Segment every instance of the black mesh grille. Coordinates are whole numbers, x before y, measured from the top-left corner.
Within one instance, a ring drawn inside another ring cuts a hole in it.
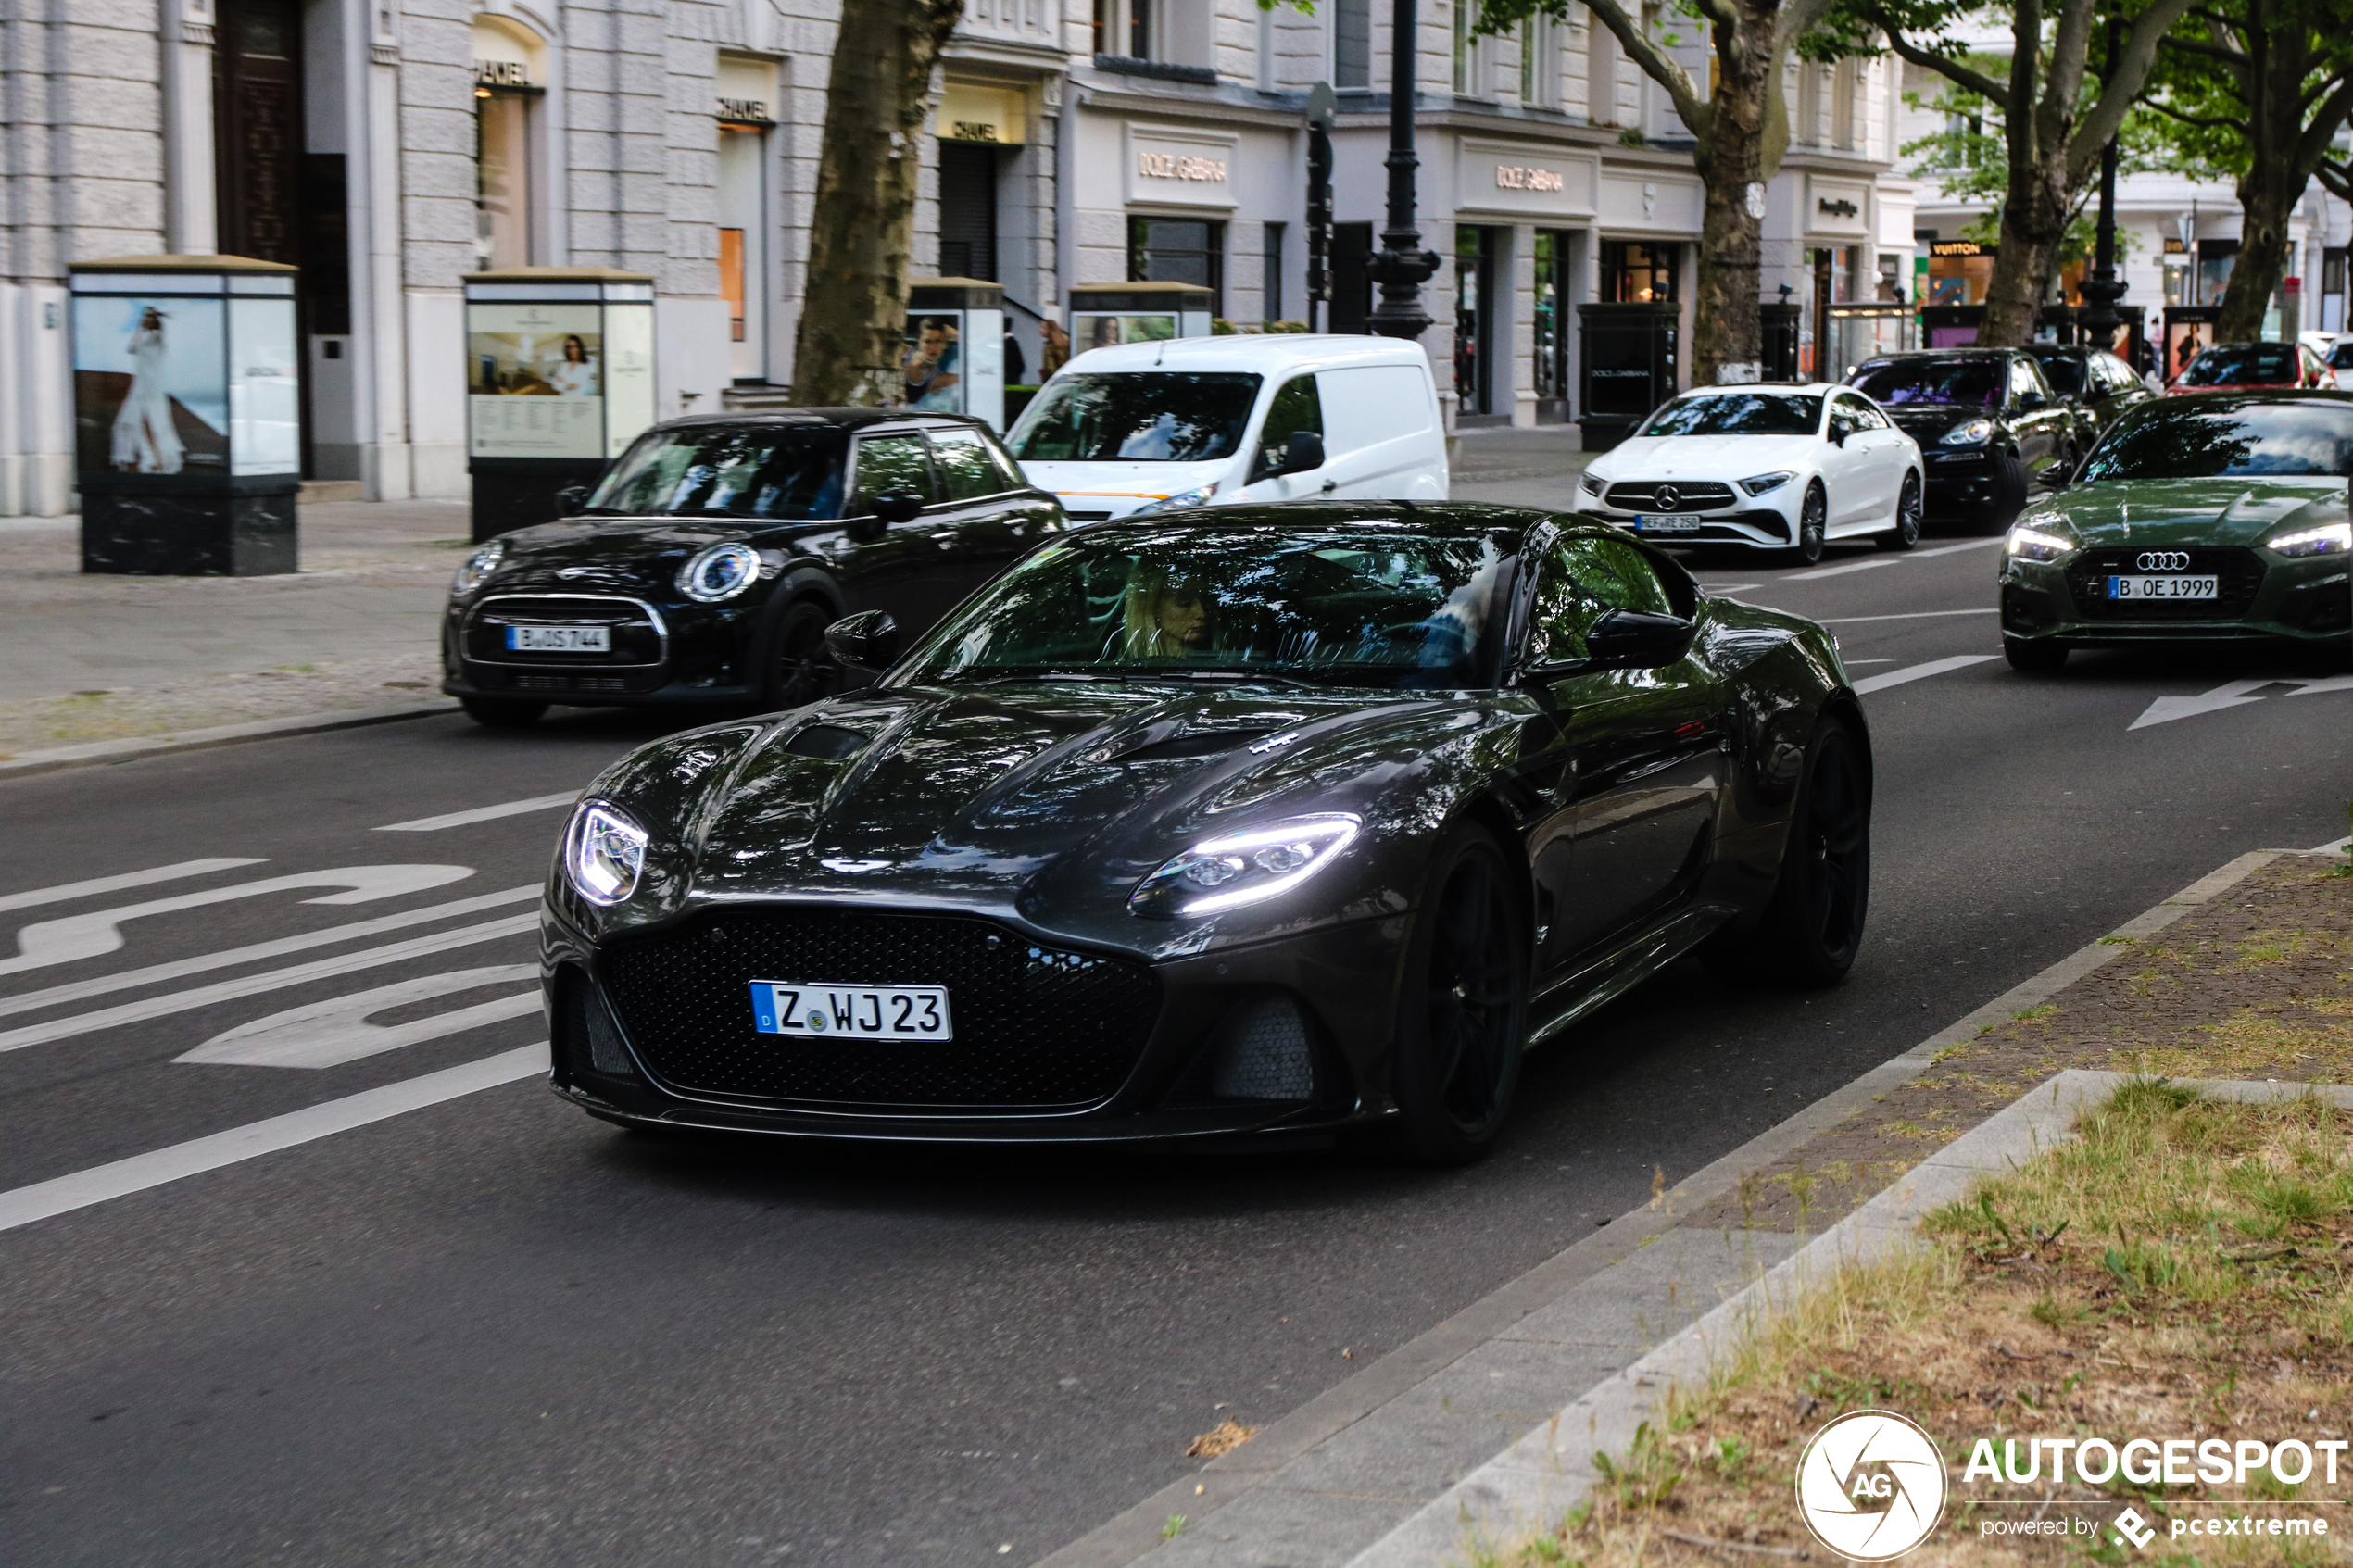
[[[1666,481],[1662,482],[1630,482],[1613,484],[1607,492],[1608,504],[1618,508],[1663,511],[1699,511],[1730,506],[1735,498],[1730,486],[1719,483],[1692,481]],[[1674,505],[1665,505],[1658,493],[1662,487],[1674,492]]]
[[[2140,546],[2088,550],[2069,564],[2065,578],[2079,614],[2085,620],[2145,621],[2224,621],[2245,618],[2260,586],[2264,569],[2259,558],[2246,548],[2219,546],[2188,549],[2189,564],[2181,575],[2216,575],[2219,596],[2215,599],[2110,601],[2106,595],[2108,575],[2176,575],[2145,571],[2137,565]]]
[[[646,607],[623,598],[591,596],[491,596],[478,605],[467,615],[463,634],[465,657],[477,662],[559,671],[582,667],[656,665],[663,659],[663,633]],[[601,626],[610,629],[610,653],[553,653],[509,649],[507,632],[512,626]]]
[[[764,909],[720,910],[661,937],[615,945],[603,963],[607,985],[633,1045],[656,1076],[684,1090],[720,1097],[921,1111],[1020,1110],[1099,1104],[1118,1089],[1137,1062],[1157,1012],[1157,981],[1139,964],[1043,947],[979,919]],[[947,986],[956,1038],[947,1043],[888,1042],[761,1035],[754,1028],[749,986],[754,979],[878,985],[929,984]]]

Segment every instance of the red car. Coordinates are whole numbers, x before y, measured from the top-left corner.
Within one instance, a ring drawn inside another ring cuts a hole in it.
[[[2167,388],[2169,395],[2273,388],[2296,389],[2327,388],[2334,380],[2322,358],[2301,344],[2263,342],[2218,345],[2204,350]]]

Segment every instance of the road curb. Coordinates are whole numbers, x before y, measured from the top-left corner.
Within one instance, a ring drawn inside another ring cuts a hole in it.
[[[1736,1189],[1743,1174],[1761,1169],[1929,1068],[1943,1052],[2043,1001],[2283,856],[2318,854],[2313,850],[2261,849],[2243,854],[1921,1041],[1668,1187],[1645,1206],[1630,1210],[1261,1430],[1255,1438],[1154,1493],[1089,1532],[1035,1562],[1032,1568],[1125,1568],[1162,1549],[1170,1516],[1185,1515],[1188,1531],[1259,1488],[1287,1465],[1384,1408],[1580,1285],[1677,1227],[1677,1217]],[[1245,1549],[1234,1561],[1255,1561]]]
[[[74,746],[0,757],[0,782],[75,768],[220,746],[288,735],[371,725],[459,712],[457,704],[442,700],[382,709],[320,713]]]

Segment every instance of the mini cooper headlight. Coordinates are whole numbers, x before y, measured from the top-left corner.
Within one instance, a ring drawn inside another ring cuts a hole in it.
[[[1361,819],[1352,814],[1337,813],[1297,818],[1246,832],[1204,840],[1174,858],[1140,884],[1129,898],[1129,910],[1137,915],[1165,918],[1202,916],[1271,898],[1298,885],[1331,861],[1361,832]]]
[[[583,898],[600,907],[614,905],[631,897],[642,871],[648,836],[646,831],[617,807],[599,801],[588,801],[577,809],[565,836],[562,859],[567,879]]]
[[[1784,484],[1795,476],[1793,471],[1774,471],[1743,479],[1738,482],[1742,489],[1752,496],[1762,495]]]
[[[2076,548],[2075,542],[2058,534],[2021,524],[2013,526],[2007,536],[2005,548],[2007,555],[2035,561],[2052,561]]]
[[[1135,515],[1201,508],[1208,505],[1220,488],[1216,483],[1212,483],[1169,495],[1148,503],[1138,508]]]
[[[506,550],[504,540],[494,539],[478,546],[459,567],[451,585],[452,596],[462,597],[471,595],[480,588],[503,559]]]
[[[2353,550],[2353,522],[2335,522],[2277,535],[2268,541],[2269,547],[2282,555],[2289,557],[2307,557]]]
[[[1607,481],[1604,478],[1589,470],[1580,474],[1580,486],[1586,495],[1596,497],[1602,496],[1605,491]]]
[[[707,603],[723,601],[739,594],[757,578],[761,565],[759,554],[745,545],[725,542],[707,547],[689,559],[678,573],[677,587],[689,598]]]
[[[1955,427],[1939,439],[1939,445],[1952,446],[1982,445],[1989,441],[1994,432],[1993,420],[1986,419],[1976,419]]]

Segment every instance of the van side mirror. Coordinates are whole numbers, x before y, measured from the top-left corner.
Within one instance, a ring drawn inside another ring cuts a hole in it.
[[[838,664],[869,671],[886,669],[897,660],[900,639],[900,628],[887,611],[869,610],[853,614],[829,624],[823,637],[828,653]]]
[[[1311,471],[1323,467],[1327,459],[1323,439],[1319,433],[1300,430],[1290,436],[1281,463],[1277,471],[1278,476]]]
[[[1595,669],[1647,669],[1660,667],[1679,659],[1689,647],[1695,631],[1693,622],[1672,615],[1614,608],[1600,617],[1587,635],[1587,652]]]
[[[574,484],[562,487],[556,492],[555,496],[559,516],[570,516],[579,513],[586,505],[591,492],[590,486],[584,484]]]

